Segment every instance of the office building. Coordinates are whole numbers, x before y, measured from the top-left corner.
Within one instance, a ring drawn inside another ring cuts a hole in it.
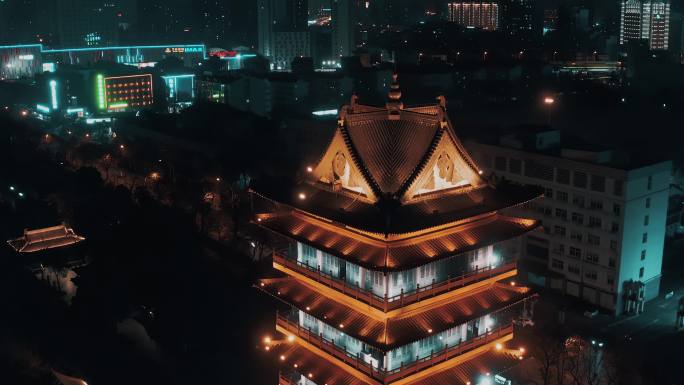
[[[538,227],[538,221],[505,216],[501,210],[537,197],[536,189],[495,190],[479,175],[479,169],[460,143],[446,114],[444,98],[432,106],[406,107],[395,77],[386,106],[376,107],[359,104],[356,97],[339,111],[336,133],[320,161],[305,168],[306,181],[254,187],[254,223],[273,234],[273,266],[284,276],[260,280],[257,287],[285,303],[286,309],[276,315],[276,334],[264,337],[264,346],[280,365],[279,384],[401,384],[478,383],[484,375],[507,382],[507,370],[524,358],[524,350],[512,342],[514,324],[530,314],[531,291],[515,282],[518,237]]]
[[[476,1],[474,2],[452,2],[448,4],[448,13],[449,21],[468,28],[476,28],[493,31],[498,29],[499,25],[499,6],[497,2]]]
[[[302,57],[311,57],[311,43],[310,32],[306,31],[279,31],[275,33],[275,38],[274,53],[272,61],[275,70],[290,70],[292,62],[295,58]]]
[[[205,43],[213,46],[222,47],[228,37],[228,30],[230,18],[228,4],[222,0],[202,0],[197,3],[200,13],[200,32]]]
[[[547,33],[555,31],[558,29],[558,25],[559,17],[557,9],[546,9],[544,11],[543,30],[543,34],[547,34]]]
[[[304,38],[303,35],[308,33],[308,1],[302,0],[257,0],[257,8],[258,52],[272,61],[276,60],[276,46],[280,43],[284,43],[288,47],[282,47],[280,52],[290,52],[296,47],[305,42],[310,45],[310,37]],[[277,60],[281,60],[284,54],[281,54]],[[306,52],[310,52],[310,47],[306,47]],[[305,51],[299,51],[301,55]],[[272,63],[274,68],[278,67]],[[292,33],[297,31],[297,35]]]
[[[564,143],[558,130],[541,130],[522,135],[501,137],[498,143],[469,143],[468,147],[487,174],[498,180],[538,186],[546,189],[544,198],[516,211],[520,215],[525,215],[542,221],[545,232],[527,236],[524,254],[528,281],[556,289],[568,295],[586,300],[590,308],[599,307],[616,314],[642,311],[645,302],[658,296],[659,291],[672,162],[635,162],[615,151],[576,142]]]
[[[356,18],[357,14],[356,9],[356,2],[353,0],[332,0],[332,28],[333,60],[337,60],[341,57],[351,56],[356,48]]]
[[[105,109],[110,112],[120,112],[134,110],[138,110],[152,107],[154,100],[154,91],[152,74],[141,74],[139,75],[118,76],[106,77],[98,75],[97,80],[97,96],[99,101],[104,96],[105,105],[99,104],[100,109]]]
[[[528,40],[534,35],[534,5],[532,0],[501,0],[499,3],[501,16],[500,25],[507,35],[523,40]]]
[[[670,0],[664,0],[642,1],[636,0],[621,0],[620,31],[620,44],[623,45],[631,42],[646,41],[651,50],[667,50],[669,46],[670,18]]]

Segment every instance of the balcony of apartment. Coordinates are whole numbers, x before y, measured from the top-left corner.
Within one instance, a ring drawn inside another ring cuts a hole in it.
[[[299,261],[293,260],[279,253],[273,253],[273,262],[286,268],[371,306],[381,311],[386,312],[414,303],[443,294],[457,288],[461,288],[477,282],[486,280],[516,269],[516,261],[508,262],[498,266],[488,266],[439,282],[435,282],[422,287],[418,285],[416,289],[391,296],[381,296],[349,283],[345,280],[334,277],[316,267],[310,266]]]
[[[281,314],[276,314],[276,323],[280,332],[285,334],[292,335],[336,358],[362,373],[382,383],[387,384],[409,376],[468,352],[481,347],[505,337],[510,336],[513,332],[513,324],[508,324],[471,339],[463,341],[453,346],[446,346],[441,350],[419,358],[415,361],[392,370],[384,370],[364,361],[360,356],[349,351],[344,347],[335,344],[334,340],[325,339],[322,334],[318,335],[301,326],[297,323],[289,320]]]

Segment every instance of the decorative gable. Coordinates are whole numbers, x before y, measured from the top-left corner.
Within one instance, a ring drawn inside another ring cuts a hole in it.
[[[406,202],[416,198],[437,192],[467,187],[478,187],[485,183],[479,174],[479,172],[465,152],[459,150],[461,143],[457,144],[450,133],[447,127],[445,133],[439,140],[425,166],[404,195],[402,201]]]
[[[317,165],[312,171],[313,175],[318,182],[328,185],[334,190],[343,191],[361,196],[368,199],[374,200],[374,194],[357,167],[339,128],[338,127],[327,150]]]

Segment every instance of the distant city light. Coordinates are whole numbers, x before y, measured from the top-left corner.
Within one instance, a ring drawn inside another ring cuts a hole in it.
[[[37,104],[36,107],[37,110],[44,113],[50,113],[51,111],[52,110],[48,107],[40,104]]]
[[[102,110],[106,108],[105,88],[104,81],[104,77],[102,74],[98,74],[96,78],[97,84],[96,82],[97,90],[97,104],[99,109]]]
[[[49,83],[51,95],[52,109],[58,109],[57,88],[57,81],[52,79]]]
[[[327,110],[314,111],[311,113],[315,116],[333,116],[338,114],[338,109],[331,109]]]
[[[551,97],[545,97],[544,99],[544,103],[548,105],[554,104],[555,103],[555,99]]]

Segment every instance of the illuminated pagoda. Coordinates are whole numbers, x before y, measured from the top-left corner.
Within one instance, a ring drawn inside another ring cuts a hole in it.
[[[280,384],[325,385],[372,384],[475,384],[484,376],[494,376],[516,365],[525,351],[513,343],[513,325],[530,313],[532,293],[514,282],[520,237],[540,226],[537,221],[504,215],[502,210],[527,203],[539,195],[538,191],[506,184],[494,186],[486,181],[458,138],[446,113],[446,102],[442,96],[434,106],[405,107],[395,75],[386,107],[360,105],[355,98],[340,110],[335,133],[319,163],[306,168],[306,180],[288,185],[254,187],[255,222],[273,234],[273,265],[282,277],[259,280],[257,287],[284,302],[286,310],[277,312],[276,335],[264,338],[265,349],[280,362]]]

